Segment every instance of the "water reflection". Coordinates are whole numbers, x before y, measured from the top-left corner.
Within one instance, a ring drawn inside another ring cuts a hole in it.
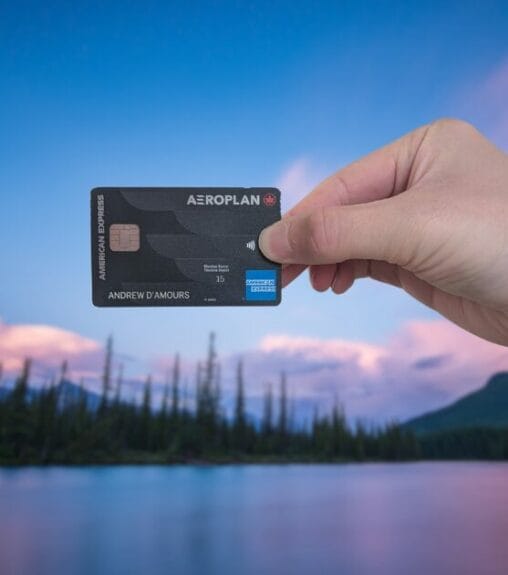
[[[508,565],[508,464],[446,464],[317,466],[130,467],[0,469],[0,573],[5,574],[105,573],[271,574],[330,573],[392,575],[467,574],[506,574]]]

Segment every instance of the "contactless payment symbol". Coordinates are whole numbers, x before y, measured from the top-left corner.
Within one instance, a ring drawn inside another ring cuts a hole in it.
[[[275,195],[271,193],[265,193],[263,197],[263,204],[267,207],[272,207],[276,205],[277,201],[277,199]]]

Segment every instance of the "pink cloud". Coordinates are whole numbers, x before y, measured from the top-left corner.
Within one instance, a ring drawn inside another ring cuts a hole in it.
[[[12,374],[18,371],[24,359],[28,357],[33,360],[36,371],[41,374],[55,369],[66,358],[74,374],[96,374],[98,367],[102,365],[102,346],[95,341],[72,332],[48,325],[11,325],[4,323],[0,319],[0,360],[6,373]]]
[[[275,184],[282,192],[282,206],[284,212],[289,209],[299,201],[306,195],[327,175],[324,170],[317,167],[306,157],[300,157],[291,162],[281,173]]]
[[[363,418],[373,421],[385,421],[393,418],[404,419],[441,406],[482,385],[494,372],[508,368],[508,349],[486,342],[461,330],[445,320],[411,322],[404,325],[382,345],[335,339],[323,339],[271,334],[262,340],[256,349],[245,356],[247,373],[253,393],[261,393],[265,382],[273,379],[281,369],[288,373],[293,396],[297,401],[317,403],[325,410],[336,396],[343,402],[349,415],[354,418]]]
[[[293,337],[285,335],[268,335],[261,342],[259,348],[262,352],[269,354],[273,353],[296,354],[303,355],[310,361],[317,362],[321,361],[325,362],[332,358],[340,362],[354,362],[368,373],[374,374],[378,372],[379,361],[385,354],[385,350],[381,347],[368,344],[343,340],[320,340],[304,337]]]
[[[447,321],[412,321],[403,325],[385,341],[377,344],[343,339],[326,339],[284,334],[268,334],[253,348],[242,353],[250,411],[258,412],[267,383],[277,384],[280,372],[284,370],[288,374],[289,392],[300,414],[308,417],[316,404],[323,411],[327,411],[336,397],[341,401],[352,419],[361,418],[374,422],[381,422],[395,418],[401,420],[441,406],[481,386],[494,372],[508,369],[508,348],[491,344],[465,332]],[[96,386],[103,361],[103,348],[98,342],[69,331],[46,325],[11,325],[0,322],[0,361],[11,376],[18,371],[24,358],[31,357],[34,361],[35,379],[43,379],[56,370],[64,358],[69,361],[73,379],[83,375]],[[230,408],[235,387],[234,374],[239,355],[220,355],[224,404]],[[154,392],[158,401],[167,370],[172,368],[173,357],[150,359],[151,366],[156,368]],[[182,379],[191,405],[194,387],[195,362],[187,358],[181,358]],[[137,398],[143,377],[128,380],[127,393]]]

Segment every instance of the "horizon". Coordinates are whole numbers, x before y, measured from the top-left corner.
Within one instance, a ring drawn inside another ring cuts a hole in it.
[[[280,307],[247,309],[97,309],[92,307],[90,286],[89,191],[98,185],[189,186],[278,186],[285,211],[326,176],[355,159],[421,125],[442,116],[459,116],[471,122],[503,149],[508,150],[508,49],[506,41],[508,10],[501,2],[456,2],[414,9],[413,3],[365,7],[327,2],[316,11],[310,4],[234,6],[217,11],[212,3],[170,7],[159,1],[143,12],[134,6],[102,6],[93,13],[66,3],[3,6],[0,26],[2,75],[0,79],[0,159],[2,274],[0,282],[0,359],[7,377],[12,379],[24,357],[33,357],[35,379],[56,373],[63,359],[68,359],[72,375],[93,387],[100,376],[104,340],[114,332],[117,352],[129,379],[140,382],[151,372],[160,382],[175,353],[180,353],[192,382],[192,366],[205,353],[207,333],[218,331],[218,347],[225,366],[225,390],[230,394],[235,362],[244,358],[248,393],[255,395],[283,369],[297,400],[329,405],[338,397],[352,418],[370,418],[374,423],[396,418],[400,420],[437,408],[481,386],[489,375],[508,368],[508,349],[470,336],[394,288],[361,279],[345,296],[313,293],[305,275],[284,291]]]
[[[278,398],[281,378],[286,382],[288,404],[295,429],[307,429],[316,415],[327,418],[337,406],[342,410],[349,425],[355,426],[360,423],[369,429],[397,422],[403,423],[450,406],[461,399],[486,387],[493,377],[508,371],[499,369],[487,374],[483,380],[472,384],[471,388],[429,408],[416,410],[405,417],[389,416],[374,413],[374,417],[350,415],[346,402],[338,396],[336,389],[329,389],[324,396],[302,395],[292,388],[288,372],[283,369],[264,379],[257,378],[254,387],[244,380],[245,389],[246,413],[255,423],[261,420],[264,401],[268,392]],[[126,377],[122,354],[117,353],[114,346],[114,338],[111,334],[108,338],[111,343],[111,354],[110,367],[111,387],[105,396],[108,403],[115,396],[117,385],[122,389],[118,399],[128,404],[141,405],[148,381],[151,389],[151,408],[155,413],[161,409],[164,395],[171,389],[172,372],[177,361],[180,377],[181,409],[194,413],[196,406],[197,395],[196,386],[196,373],[202,370],[206,355],[189,362],[177,352],[173,355],[155,377],[149,372],[143,377]],[[99,354],[95,356],[99,364],[92,378],[74,374],[67,359],[63,358],[58,366],[47,367],[34,376],[34,371],[39,367],[29,356],[20,360],[19,371],[6,372],[11,376],[6,378],[0,362],[0,390],[12,390],[28,361],[28,388],[36,391],[63,384],[69,384],[77,389],[81,389],[99,400],[104,394],[103,381],[108,341]],[[237,391],[236,375],[239,364],[245,369],[244,357],[240,356],[226,358],[227,373],[225,378],[220,352],[216,359],[219,376],[219,410],[228,420],[233,417]],[[208,334],[208,346],[211,338],[216,342],[215,331]],[[431,365],[437,359],[427,358],[422,361]]]

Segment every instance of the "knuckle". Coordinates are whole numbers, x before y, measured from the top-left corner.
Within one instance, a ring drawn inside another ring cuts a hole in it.
[[[440,131],[443,131],[447,133],[464,135],[465,134],[472,135],[478,133],[477,129],[471,124],[464,120],[456,118],[451,118],[445,117],[439,119],[434,123],[434,127]]]
[[[389,259],[404,268],[414,273],[423,273],[429,261],[435,258],[443,241],[443,204],[440,198],[419,205],[408,197],[405,204],[401,203],[403,218],[395,222],[398,228],[405,231],[402,237],[396,233],[387,250]],[[405,241],[400,240],[404,237]]]
[[[326,257],[330,254],[335,243],[336,233],[335,217],[330,209],[320,208],[315,211],[309,216],[308,223],[308,236],[309,256]]]
[[[300,250],[299,249],[301,243],[299,237],[300,239],[300,234],[298,229],[295,223],[294,217],[283,218],[283,221],[286,229],[285,231],[290,254],[298,254]]]

